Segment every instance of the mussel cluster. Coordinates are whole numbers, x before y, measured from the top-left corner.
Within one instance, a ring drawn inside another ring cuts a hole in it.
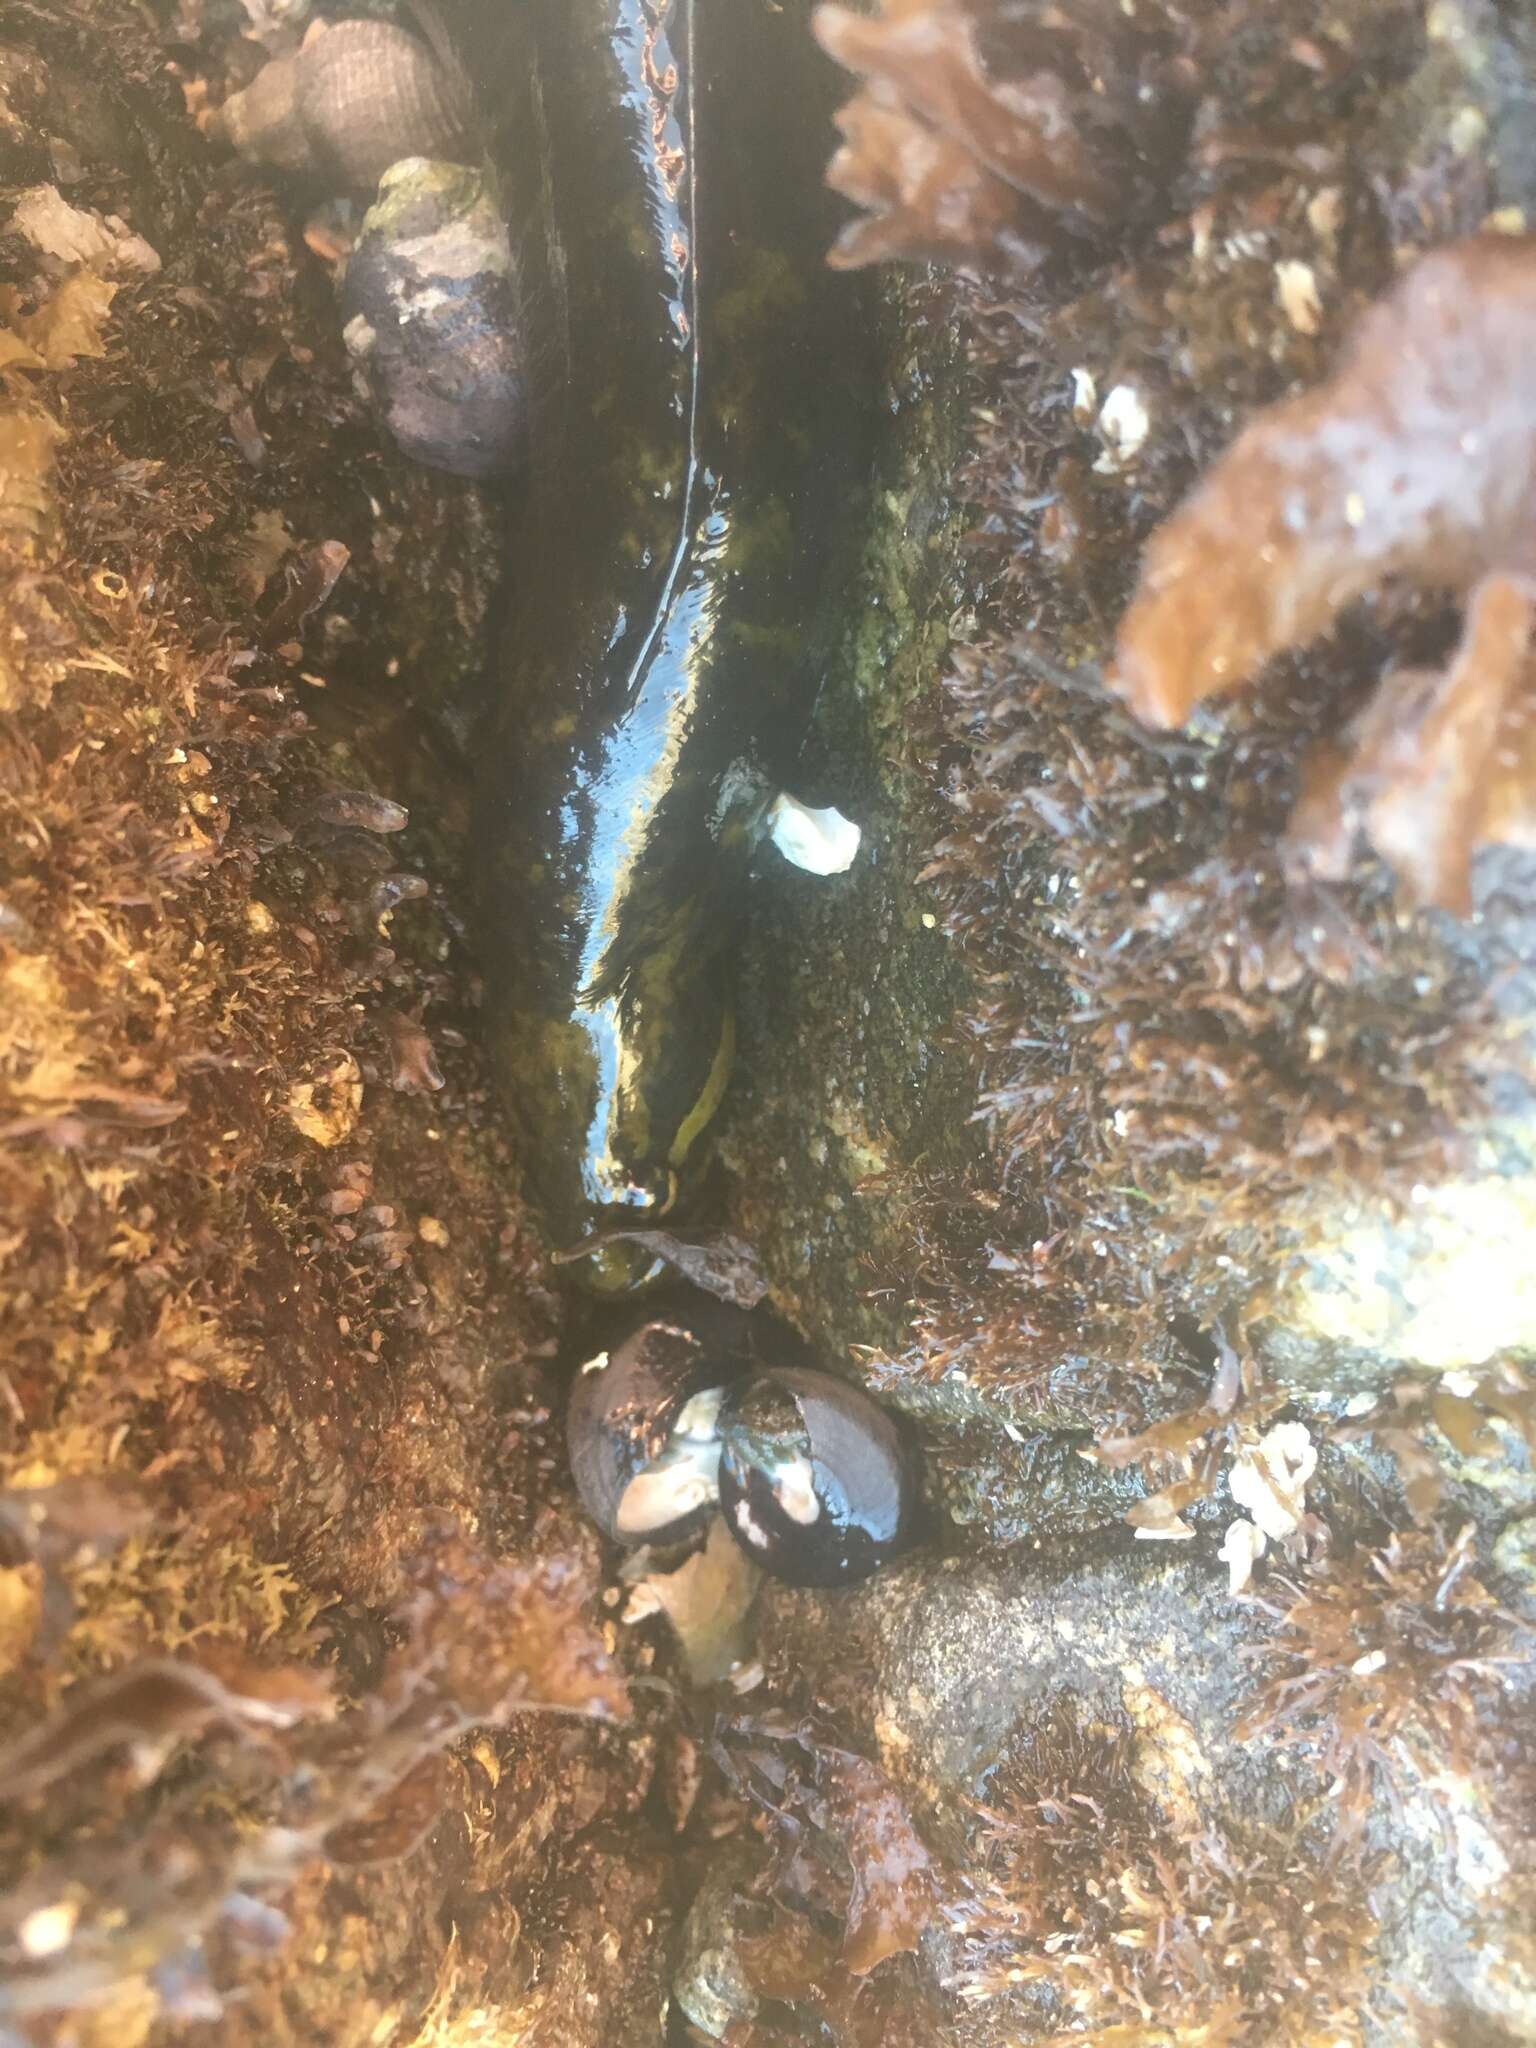
[[[801,1586],[838,1587],[859,1583],[900,1552],[913,1535],[918,1495],[915,1461],[892,1421],[866,1394],[826,1373],[796,1366],[759,1364],[744,1333],[656,1315],[636,1326],[618,1345],[593,1357],[578,1371],[567,1416],[572,1472],[583,1504],[605,1535],[624,1546],[676,1544],[697,1536],[717,1511],[749,1559],[776,1577]]]

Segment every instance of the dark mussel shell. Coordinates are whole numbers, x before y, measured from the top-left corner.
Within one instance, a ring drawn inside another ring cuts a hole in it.
[[[704,1526],[717,1505],[718,1418],[728,1384],[743,1371],[744,1360],[729,1348],[709,1342],[696,1328],[658,1316],[643,1322],[610,1350],[596,1353],[577,1373],[568,1410],[567,1431],[571,1468],[583,1506],[607,1536],[625,1545],[682,1541]]]
[[[793,1584],[827,1587],[849,1585],[868,1577],[900,1551],[911,1537],[919,1495],[914,1461],[891,1419],[860,1390],[813,1370],[780,1369],[764,1373],[731,1392],[720,1419],[719,1501],[728,1526],[749,1556],[774,1575]]]

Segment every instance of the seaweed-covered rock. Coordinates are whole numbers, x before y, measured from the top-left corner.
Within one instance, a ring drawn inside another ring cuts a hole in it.
[[[633,1708],[599,1596],[596,1542],[567,1502],[546,1365],[555,1319],[474,1048],[452,857],[456,788],[410,710],[474,669],[495,566],[494,516],[463,488],[408,474],[354,397],[331,292],[275,198],[244,176],[217,181],[144,16],[108,9],[89,25],[35,11],[36,66],[71,90],[33,96],[13,66],[9,104],[25,191],[7,191],[2,341],[11,379],[0,524],[6,632],[0,675],[0,1208],[0,1322],[7,1329],[0,1420],[0,1935],[4,2025],[37,2041],[174,2039],[212,2019],[228,2041],[364,2040],[496,2024],[566,2042],[655,2040],[665,1991],[672,1873],[645,1806],[657,1745],[619,1723]],[[192,20],[177,60],[194,99]]]

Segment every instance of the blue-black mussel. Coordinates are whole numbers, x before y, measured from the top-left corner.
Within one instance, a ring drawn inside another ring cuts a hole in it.
[[[822,262],[837,208],[820,184],[833,82],[809,39],[805,5],[744,0],[532,0],[519,14],[526,88],[494,146],[517,238],[531,387],[529,477],[514,506],[504,638],[481,750],[476,861],[487,963],[487,1020],[504,1090],[521,1128],[528,1183],[557,1242],[675,1212],[733,1062],[730,969],[748,866],[795,761],[834,640],[868,467],[862,426],[878,384],[858,288]],[[651,1262],[630,1244],[609,1244],[573,1269],[596,1289],[625,1289],[650,1274]]]
[[[919,1494],[916,1458],[889,1417],[865,1393],[821,1371],[762,1362],[785,1347],[759,1319],[718,1310],[702,1315],[676,1309],[649,1317],[578,1370],[567,1415],[572,1472],[584,1505],[606,1536],[625,1544],[678,1542],[697,1534],[718,1509],[739,1544],[765,1571],[796,1584],[831,1587],[856,1584],[901,1552],[913,1539]]]
[[[626,1545],[680,1542],[704,1526],[717,1507],[721,1409],[731,1382],[744,1369],[741,1360],[704,1341],[686,1322],[658,1315],[644,1322],[611,1349],[595,1352],[577,1371],[566,1420],[572,1474],[585,1509],[607,1537]]]
[[[890,1418],[862,1391],[818,1371],[783,1369],[766,1372],[740,1387],[722,1409],[717,1489],[722,1514],[739,1543],[764,1569],[797,1585],[828,1587],[856,1584],[896,1556],[911,1541],[918,1497],[913,1457]]]

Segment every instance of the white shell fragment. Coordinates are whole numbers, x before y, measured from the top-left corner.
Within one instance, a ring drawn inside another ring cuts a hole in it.
[[[769,807],[769,833],[775,846],[788,861],[807,872],[827,876],[844,873],[850,868],[858,852],[862,837],[861,828],[833,807],[810,808],[782,791]]]
[[[1112,474],[1131,463],[1139,452],[1148,435],[1150,420],[1145,403],[1136,388],[1128,384],[1118,384],[1110,391],[1100,411],[1097,426],[1106,448],[1094,465],[1096,471]]]
[[[1304,1424],[1289,1421],[1273,1427],[1257,1445],[1243,1448],[1228,1477],[1233,1500],[1248,1511],[1254,1522],[1271,1541],[1283,1542],[1298,1533],[1305,1511],[1305,1489],[1317,1466],[1317,1451]]]
[[[25,1954],[34,1959],[41,1959],[58,1954],[70,1944],[79,1915],[79,1903],[71,1899],[64,1899],[56,1904],[36,1909],[26,1916],[19,1930],[20,1944]]]
[[[1254,1566],[1267,1547],[1267,1539],[1262,1530],[1246,1519],[1240,1519],[1229,1525],[1217,1555],[1229,1566],[1229,1591],[1234,1595],[1246,1590],[1251,1581]]]
[[[1317,1450],[1305,1425],[1291,1421],[1274,1426],[1257,1444],[1244,1445],[1228,1476],[1232,1497],[1253,1519],[1230,1523],[1218,1554],[1229,1567],[1230,1591],[1235,1595],[1247,1589],[1255,1566],[1271,1542],[1289,1546],[1300,1534],[1306,1511],[1305,1491],[1317,1465]]]
[[[1296,331],[1307,336],[1316,336],[1322,328],[1322,303],[1315,272],[1310,265],[1302,261],[1286,260],[1275,265],[1277,299],[1287,319]]]
[[[149,276],[161,270],[161,256],[140,236],[130,230],[117,215],[102,216],[73,207],[52,184],[33,186],[20,194],[9,222],[10,229],[26,236],[41,253],[65,263],[84,265],[106,275]]]

